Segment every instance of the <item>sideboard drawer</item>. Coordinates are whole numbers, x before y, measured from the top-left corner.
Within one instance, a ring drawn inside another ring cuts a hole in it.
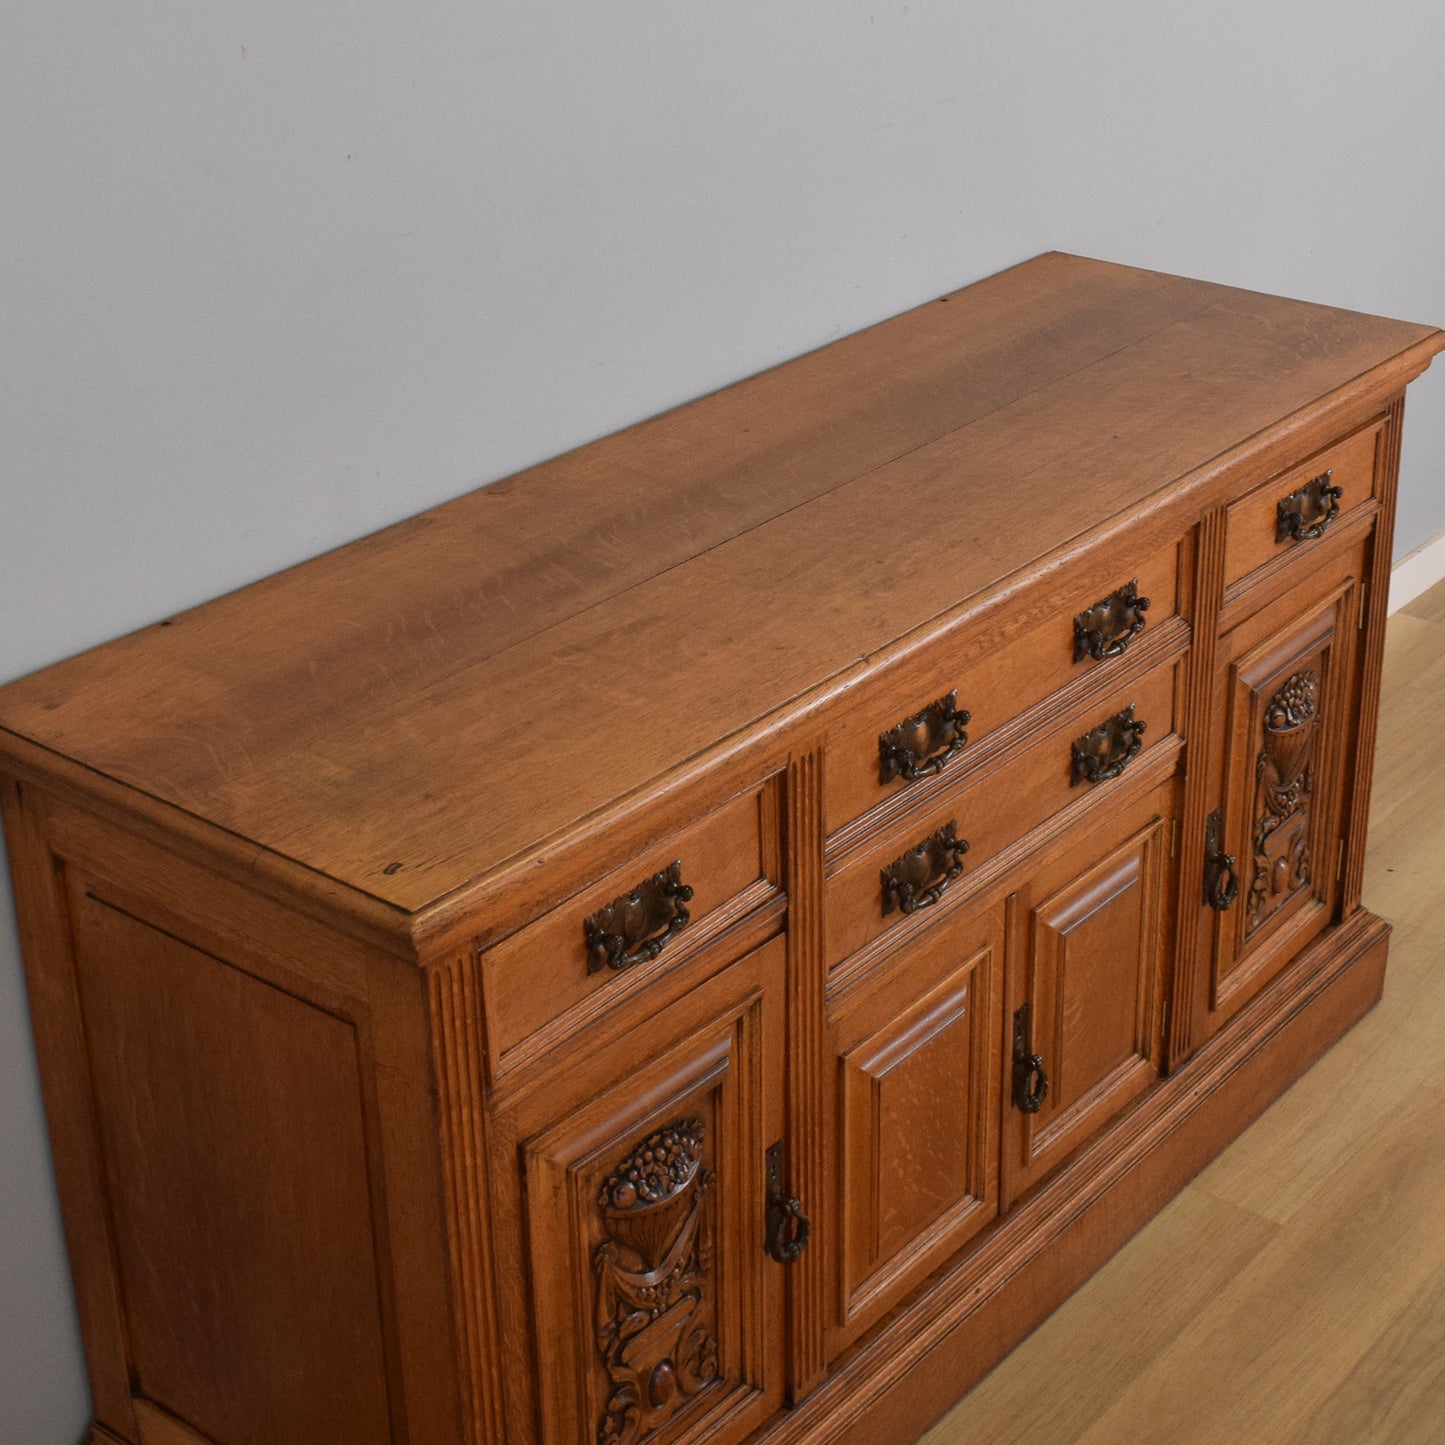
[[[534,1057],[688,958],[736,919],[776,894],[776,840],[767,839],[764,816],[774,817],[763,787],[741,794],[618,866],[560,906],[486,951],[480,958],[491,1071],[494,1078]]]
[[[875,688],[830,730],[826,759],[825,826],[830,835],[874,810],[931,786],[946,786],[949,773],[965,770],[969,749],[1062,687],[1086,680],[1096,669],[1117,666],[1127,650],[1147,645],[1162,623],[1178,614],[1178,542],[1173,538],[1140,557],[1125,558],[1110,548],[1073,576],[1066,588],[1033,589],[1001,618],[986,647],[968,646],[963,639],[941,640],[923,667],[905,666],[892,670],[886,688]]]
[[[971,890],[971,878],[1043,822],[1077,800],[1115,788],[1153,752],[1174,736],[1184,675],[1182,657],[1175,657],[1117,690],[1080,707],[1031,746],[975,777],[850,861],[828,880],[825,906],[827,957],[835,966],[889,930],[906,928],[911,916]],[[1076,759],[1075,744],[1091,739],[1080,751],[1092,754],[1098,779],[1092,782]]]
[[[1351,514],[1374,495],[1379,449],[1386,419],[1381,417],[1264,483],[1230,506],[1227,513],[1226,586],[1230,588],[1275,559],[1307,552],[1311,543],[1333,531]]]

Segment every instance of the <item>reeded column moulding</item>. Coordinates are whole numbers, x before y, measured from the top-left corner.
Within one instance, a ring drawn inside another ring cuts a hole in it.
[[[1439,330],[1051,253],[321,558],[0,688],[0,788],[43,1085],[94,1404],[93,1445],[722,1445],[914,1439],[1379,997],[1389,929],[1359,903],[1405,386],[1445,343]],[[879,515],[928,516],[928,528],[878,532]],[[661,514],[646,549],[614,545]]]

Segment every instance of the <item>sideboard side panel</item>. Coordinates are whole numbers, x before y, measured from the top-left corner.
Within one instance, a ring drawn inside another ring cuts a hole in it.
[[[456,1445],[463,1437],[452,1311],[427,979],[422,971],[223,876],[183,838],[134,833],[31,781],[0,780],[0,791],[40,1066],[93,1399],[95,1439],[154,1445],[174,1440],[331,1441]]]
[[[356,1032],[352,1025],[125,913],[74,879],[73,923],[80,990],[136,1393],[220,1441],[345,1440],[360,1445],[385,1445],[392,1438]]]
[[[0,787],[0,799],[40,1075],[92,1398],[96,1441],[134,1439],[136,1432],[122,1306],[111,1258],[113,1253],[90,1078],[59,869],[36,813],[28,804],[31,791],[8,779]]]

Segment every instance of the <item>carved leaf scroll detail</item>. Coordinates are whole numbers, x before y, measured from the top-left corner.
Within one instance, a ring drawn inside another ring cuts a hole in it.
[[[643,1140],[604,1183],[597,1198],[606,1233],[592,1256],[596,1280],[595,1340],[612,1389],[596,1428],[597,1445],[636,1445],[652,1437],[690,1400],[719,1377],[717,1344],[704,1316],[711,1258],[705,1201],[714,1179],[703,1163],[704,1124],[694,1117],[669,1124]]]
[[[1253,836],[1253,874],[1246,911],[1246,932],[1253,932],[1309,883],[1310,804],[1319,679],[1315,671],[1307,668],[1292,675],[1266,705],[1263,720],[1263,745],[1257,757]]]

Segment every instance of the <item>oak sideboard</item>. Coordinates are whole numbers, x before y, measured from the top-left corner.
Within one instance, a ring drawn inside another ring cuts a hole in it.
[[[914,1440],[1379,998],[1389,929],[1360,900],[1405,386],[1445,344],[1440,330],[1052,253],[321,557],[0,688],[0,785],[39,1060],[94,1405],[93,1445],[657,1445]]]

